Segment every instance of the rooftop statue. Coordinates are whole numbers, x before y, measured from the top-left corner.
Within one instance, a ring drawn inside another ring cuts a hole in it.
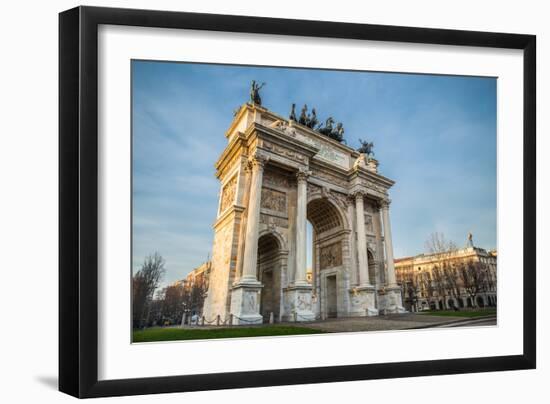
[[[307,111],[307,104],[303,104],[305,105],[302,107],[301,113],[299,119],[299,123],[303,125],[307,125],[308,118]]]
[[[314,108],[312,108],[312,112],[311,116],[309,115],[308,114],[307,121],[306,126],[307,126],[312,129],[318,124],[318,120],[316,114],[316,109]]]
[[[338,141],[341,142],[345,139],[343,138],[344,130],[343,125],[340,121],[336,126],[336,127],[331,133],[329,136],[333,139]]]
[[[261,106],[262,104],[261,98],[259,92],[260,89],[264,87],[266,83],[262,83],[261,85],[257,84],[255,80],[252,80],[250,92],[250,101],[254,104]]]
[[[357,150],[359,152],[364,154],[368,157],[370,158],[370,157],[374,156],[373,148],[374,146],[373,142],[364,141],[360,139],[359,140],[359,141],[361,145]]]
[[[474,247],[473,242],[473,236],[471,232],[469,232],[467,238],[467,247]]]
[[[291,111],[289,116],[289,120],[293,121],[297,121],[297,119],[295,109],[296,104],[294,103],[293,102],[291,109]]]
[[[327,118],[324,124],[323,123],[319,124],[319,120],[317,116],[316,109],[312,107],[311,114],[309,114],[307,104],[302,107],[299,118],[296,117],[296,113],[295,109],[296,105],[293,102],[289,116],[289,121],[295,121],[316,131],[339,142],[344,142],[344,128],[342,123],[338,123],[334,128],[335,120],[331,117]]]
[[[329,137],[333,130],[333,125],[335,122],[333,118],[332,117],[328,117],[325,122],[325,126],[323,128],[323,124],[320,125],[317,130],[318,130],[318,132]]]

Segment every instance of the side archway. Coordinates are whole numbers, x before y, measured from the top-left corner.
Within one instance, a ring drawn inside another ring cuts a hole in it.
[[[282,303],[282,281],[287,254],[285,242],[281,235],[274,231],[265,231],[260,234],[258,241],[257,279],[263,284],[260,299],[260,312],[264,322],[269,322],[272,318],[274,322],[280,320]]]

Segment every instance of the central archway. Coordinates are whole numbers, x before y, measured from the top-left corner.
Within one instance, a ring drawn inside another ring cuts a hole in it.
[[[343,291],[348,289],[343,271],[345,260],[344,248],[347,244],[347,233],[342,231],[347,227],[344,217],[336,203],[327,198],[321,197],[309,201],[307,205],[307,219],[311,227],[311,240],[308,244],[308,255],[311,255],[311,281],[313,288],[315,311],[320,318],[337,317],[346,311],[347,296]]]

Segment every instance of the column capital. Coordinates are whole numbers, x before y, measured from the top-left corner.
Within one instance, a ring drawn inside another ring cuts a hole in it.
[[[389,209],[391,203],[391,199],[389,198],[383,198],[385,199],[381,199],[379,202],[381,209]]]
[[[260,154],[256,153],[249,158],[249,166],[253,169],[255,168],[259,169],[263,169],[269,160],[269,157],[262,154]]]
[[[300,168],[296,173],[296,177],[298,181],[307,181],[307,179],[312,173],[312,172],[306,169],[302,168]]]
[[[358,190],[353,192],[352,192],[351,196],[357,201],[357,200],[365,198],[367,196],[367,192],[364,190]]]

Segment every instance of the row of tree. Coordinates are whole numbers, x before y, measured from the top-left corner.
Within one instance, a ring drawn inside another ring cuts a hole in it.
[[[156,252],[146,257],[140,269],[133,275],[132,284],[132,306],[133,328],[141,328],[159,325],[169,325],[181,323],[184,312],[190,315],[201,313],[205,295],[207,288],[206,279],[202,277],[192,282],[178,282],[163,288],[158,287],[165,273],[165,261],[161,255]]]
[[[464,296],[469,297],[472,308],[477,306],[477,296],[482,293],[495,290],[496,283],[488,264],[470,259],[466,261],[459,260],[456,256],[457,247],[453,242],[447,241],[441,233],[434,233],[426,243],[427,249],[431,254],[437,254],[438,260],[430,271],[415,271],[414,266],[405,272],[401,273],[401,283],[404,299],[417,308],[418,303],[424,299],[430,301],[434,298],[438,300],[442,299],[445,305],[450,297],[456,301]]]
[[[469,297],[472,306],[476,307],[477,296],[484,292],[494,291],[494,281],[486,264],[479,262],[470,260],[464,263],[452,264],[445,263],[434,266],[431,273],[426,271],[421,273],[415,274],[413,270],[407,274],[402,285],[405,299],[409,301],[412,306],[416,306],[420,300],[425,299],[429,301],[433,298],[441,299],[446,303],[448,298],[456,299],[461,298],[465,295]]]

